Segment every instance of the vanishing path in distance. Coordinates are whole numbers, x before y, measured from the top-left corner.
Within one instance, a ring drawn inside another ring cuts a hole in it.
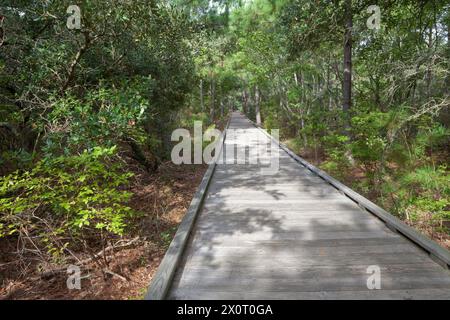
[[[430,258],[427,252],[401,234],[388,228],[384,222],[358,205],[331,185],[296,161],[239,112],[233,112],[229,129],[242,129],[235,137],[227,134],[224,144],[224,150],[235,145],[239,148],[245,148],[245,139],[264,141],[279,149],[279,170],[269,175],[261,175],[261,164],[217,164],[191,232],[170,284],[166,298],[173,299],[422,299],[450,299],[450,272]],[[369,289],[366,283],[374,269],[380,269],[381,289]],[[252,147],[261,148],[261,144],[256,144]]]

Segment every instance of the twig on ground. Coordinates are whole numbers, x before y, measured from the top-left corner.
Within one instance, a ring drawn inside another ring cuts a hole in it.
[[[127,279],[123,276],[110,270],[106,269],[102,270],[106,273],[116,277],[123,281],[128,282],[128,279]]]

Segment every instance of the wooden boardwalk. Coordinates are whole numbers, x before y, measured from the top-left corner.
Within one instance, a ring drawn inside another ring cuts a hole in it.
[[[238,149],[243,147],[245,138],[252,143],[257,140],[268,143],[279,149],[279,170],[271,174],[261,175],[261,164],[217,164],[186,245],[180,257],[165,298],[174,299],[450,299],[450,274],[448,270],[433,260],[427,252],[401,234],[388,228],[385,223],[372,214],[358,206],[355,202],[295,160],[241,114],[234,112],[229,125],[229,129],[242,129],[236,136],[227,136],[224,142],[224,150],[236,144]],[[370,290],[367,285],[369,266],[376,266],[380,268],[381,289]],[[250,147],[261,148],[261,143]]]

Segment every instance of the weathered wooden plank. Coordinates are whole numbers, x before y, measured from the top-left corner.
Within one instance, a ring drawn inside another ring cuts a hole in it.
[[[280,259],[265,259],[257,255],[241,255],[225,256],[214,259],[214,254],[202,256],[187,257],[186,266],[200,265],[211,266],[231,267],[254,266],[263,264],[270,269],[279,266],[289,267],[302,266],[331,265],[335,266],[356,265],[376,265],[416,263],[421,263],[429,261],[429,257],[424,254],[412,254],[408,253],[382,253],[362,254],[358,253],[354,254],[325,256],[321,255],[314,256],[296,255],[287,256]],[[443,271],[441,274],[441,279],[450,279]]]
[[[245,206],[251,208],[257,206],[261,206],[268,207],[282,205],[283,207],[296,206],[313,206],[317,205],[317,199],[306,198],[292,199],[283,199],[271,198],[266,195],[256,199],[238,198],[239,199],[234,198],[230,199],[225,197],[208,197],[208,201],[204,204],[211,205],[219,204],[219,205],[231,203],[233,205],[241,206]],[[356,206],[358,205],[349,199],[344,197],[338,197],[334,198],[329,198],[321,199],[320,203],[322,204],[334,206],[341,204],[350,204]]]
[[[393,237],[383,238],[368,238],[355,240],[351,238],[347,239],[327,239],[305,240],[289,240],[277,239],[261,240],[251,241],[253,240],[236,239],[236,241],[229,241],[222,243],[209,243],[207,244],[199,242],[193,242],[189,245],[194,249],[204,247],[208,248],[219,247],[257,247],[292,248],[305,247],[303,248],[312,247],[326,247],[330,248],[350,246],[387,246],[401,244],[410,244],[408,240],[399,235],[394,235]],[[442,268],[430,260],[428,262],[440,268]]]
[[[269,168],[269,165],[265,166],[261,165],[256,166],[254,165],[246,165],[249,167],[245,170],[245,165],[240,165],[241,167],[240,169],[234,167],[238,165],[221,165],[219,169],[216,172],[217,176],[226,175],[232,177],[253,178],[261,173],[261,168],[264,167]],[[276,173],[274,172],[273,176],[290,177],[299,177],[307,179],[312,179],[317,180],[317,176],[314,175],[311,171],[307,170],[296,170],[295,167],[299,167],[295,161],[291,159],[292,163],[281,164]]]
[[[317,195],[297,192],[292,192],[289,194],[279,192],[277,193],[270,193],[261,192],[257,193],[245,193],[239,196],[239,200],[248,203],[254,202],[258,202],[261,200],[266,201],[271,201],[275,203],[282,202],[293,203],[300,202],[305,200],[312,201],[342,201],[342,196],[338,193]],[[208,193],[207,200],[212,202],[215,201],[219,202],[229,200],[234,200],[237,198],[235,195],[216,193]],[[295,199],[293,200],[286,200],[288,199]]]
[[[370,213],[361,210],[357,207],[354,206],[342,208],[335,208],[331,209],[327,212],[322,210],[320,207],[316,208],[300,208],[293,207],[275,208],[261,209],[257,207],[253,209],[244,207],[243,206],[234,208],[230,206],[221,214],[217,210],[219,206],[216,204],[204,209],[205,215],[216,215],[233,217],[238,216],[250,218],[251,217],[271,217],[275,219],[280,219],[284,217],[313,218],[319,219],[328,217],[331,218],[340,216],[347,221],[351,218],[359,219],[360,218],[373,218]]]
[[[387,237],[394,237],[399,236],[389,230],[365,231],[322,231],[300,230],[279,230],[276,226],[263,229],[256,229],[248,226],[244,226],[237,230],[227,233],[221,233],[213,230],[207,231],[203,231],[197,230],[194,236],[197,241],[203,241],[207,242],[212,241],[220,241],[222,242],[233,241],[233,237],[238,237],[242,240],[260,241],[273,239],[290,240],[317,240],[326,239],[330,240],[345,239],[355,239],[355,241],[361,239]]]
[[[362,273],[346,275],[338,272],[336,275],[328,276],[314,277],[298,275],[297,277],[285,278],[263,278],[256,275],[248,275],[240,277],[236,275],[227,278],[213,277],[208,277],[182,278],[177,285],[186,289],[195,289],[217,291],[235,291],[239,288],[245,287],[248,292],[268,291],[275,292],[296,292],[300,291],[305,292],[334,291],[363,291],[367,290],[367,280],[370,275]],[[381,288],[385,290],[418,289],[445,289],[450,289],[450,278],[442,279],[441,273],[428,273],[419,272],[412,274],[397,274],[393,275],[383,273],[381,280]]]
[[[280,221],[262,220],[259,221],[255,220],[242,220],[233,222],[223,223],[219,225],[215,223],[207,222],[198,222],[195,229],[199,232],[213,232],[219,234],[228,234],[238,232],[246,228],[254,232],[259,230],[264,231],[268,228],[275,230],[271,234],[277,234],[287,232],[295,232],[297,233],[306,232],[374,232],[378,231],[387,232],[385,225],[372,220],[372,221],[364,223],[349,223],[345,224],[327,223],[321,223],[317,221],[300,222],[293,220],[289,221],[289,223],[284,223]]]
[[[256,257],[259,259],[270,255],[274,259],[282,259],[290,257],[297,257],[301,258],[305,257],[340,256],[350,254],[361,254],[406,253],[423,254],[419,249],[406,243],[402,244],[385,246],[356,246],[330,247],[300,247],[294,248],[290,247],[270,246],[227,246],[213,245],[210,247],[203,246],[190,248],[189,258],[197,257],[201,258],[204,257],[208,258],[212,257],[217,260],[223,257],[240,257],[248,255],[249,258]]]
[[[262,180],[256,181],[251,179],[247,180],[231,181],[213,179],[215,187],[230,188],[234,187],[247,188],[254,188],[260,190],[271,187],[275,185],[284,185],[287,187],[298,188],[298,190],[305,189],[331,188],[331,185],[321,182],[303,182],[285,179],[276,181],[277,180]]]
[[[264,175],[263,176],[262,171],[246,172],[229,172],[225,170],[220,171],[222,172],[216,172],[215,176],[215,180],[225,182],[223,179],[226,178],[226,181],[232,181],[238,182],[248,180],[255,182],[264,181],[265,184],[269,182],[274,183],[284,184],[292,182],[294,184],[299,186],[304,185],[312,185],[318,187],[322,185],[328,185],[327,182],[310,175],[303,174],[284,172],[272,173]],[[264,168],[267,170],[269,167]]]
[[[276,292],[266,291],[250,292],[243,290],[239,290],[234,292],[203,290],[199,290],[185,289],[181,288],[171,294],[170,299],[192,299],[192,296],[199,300],[224,299],[222,300],[315,300],[390,300],[394,299],[411,300],[450,300],[450,291],[447,289],[429,289],[389,290],[344,291],[336,291],[332,292],[328,291],[316,292]]]
[[[208,193],[208,197],[229,197],[246,199],[250,199],[263,196],[277,199],[290,198],[306,198],[310,197],[323,199],[325,197],[337,198],[343,196],[338,191],[333,188],[315,188],[295,186],[288,188],[276,188],[268,187],[255,189],[247,188],[221,188],[215,184],[213,189],[209,189]]]
[[[305,184],[297,183],[268,184],[267,184],[260,188],[251,188],[243,186],[224,186],[215,179],[213,181],[215,182],[210,191],[212,193],[221,193],[226,194],[243,196],[247,193],[254,194],[252,193],[271,192],[278,192],[286,194],[286,195],[291,194],[308,194],[308,192],[319,192],[324,195],[329,194],[338,194],[343,195],[339,191],[330,185],[329,184],[325,184],[321,186],[314,185],[314,188]],[[325,189],[321,188],[325,186]]]
[[[292,225],[305,227],[314,224],[319,224],[323,226],[330,225],[341,225],[358,226],[363,224],[372,225],[384,225],[384,223],[380,220],[373,219],[370,215],[357,212],[350,212],[354,215],[345,214],[349,212],[341,212],[334,215],[327,215],[320,212],[308,215],[302,215],[297,212],[290,214],[283,212],[275,215],[272,210],[271,215],[261,214],[248,215],[236,213],[229,213],[222,216],[220,213],[212,214],[205,213],[197,223],[198,226],[207,226],[211,227],[215,224],[228,224],[232,225],[241,224],[249,224],[262,226],[279,224],[284,225],[287,227]],[[353,217],[358,220],[349,220]]]
[[[303,266],[286,267],[282,265],[274,268],[270,268],[266,266],[248,266],[228,268],[219,266],[186,266],[183,271],[178,273],[173,281],[178,281],[182,278],[187,279],[195,277],[219,277],[224,278],[236,276],[241,277],[252,275],[256,275],[262,278],[272,278],[277,279],[281,278],[302,277],[308,277],[312,278],[316,277],[349,276],[354,274],[359,275],[363,274],[367,276],[367,265],[353,265],[333,266],[325,265]],[[415,274],[419,273],[424,274],[442,275],[442,268],[433,262],[427,261],[421,263],[405,264],[391,264],[387,266],[380,266],[380,273],[393,275],[398,274]]]
[[[233,211],[240,210],[249,210],[255,212],[270,212],[271,208],[275,207],[279,210],[294,211],[315,211],[320,210],[324,211],[331,210],[329,211],[336,210],[342,211],[347,210],[358,210],[358,206],[356,204],[344,199],[339,201],[307,201],[301,202],[299,201],[290,203],[288,202],[259,202],[247,203],[236,200],[236,202],[232,201],[207,201],[204,206],[206,210],[222,210],[224,211],[229,210]],[[270,208],[268,204],[274,205]]]

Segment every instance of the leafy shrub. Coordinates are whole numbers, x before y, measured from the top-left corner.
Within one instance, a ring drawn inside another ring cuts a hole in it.
[[[398,212],[408,217],[410,221],[415,221],[419,219],[424,215],[430,215],[432,223],[439,223],[443,220],[450,220],[450,213],[448,209],[450,202],[450,188],[448,184],[450,176],[446,170],[446,166],[441,166],[437,168],[428,166],[418,168],[411,172],[404,175],[400,180],[397,186],[396,199],[396,207]]]
[[[440,195],[450,195],[450,187],[448,183],[450,176],[446,171],[446,167],[443,165],[436,168],[429,166],[421,167],[408,174],[403,177],[402,181],[405,187],[406,187],[410,190],[411,194],[427,193]]]
[[[302,142],[299,136],[294,138],[283,141],[284,145],[285,143],[287,147],[295,152],[295,153],[300,154],[302,150]]]
[[[421,127],[416,136],[411,143],[411,152],[414,156],[415,159],[426,159],[427,150],[432,151],[433,149],[437,149],[449,143],[450,130],[446,128],[440,124],[434,124],[434,126],[431,122],[428,126]]]
[[[45,144],[43,148],[46,155],[61,155],[61,149],[66,156],[99,145],[112,146],[127,138],[132,138],[142,144],[146,141],[148,136],[141,126],[148,116],[149,101],[145,96],[153,84],[151,79],[143,77],[136,77],[120,84],[118,88],[102,83],[98,89],[89,91],[85,96],[83,100],[70,96],[63,98],[55,98],[52,104],[52,111],[47,115],[48,121],[41,124],[47,133],[44,138]]]
[[[346,157],[346,152],[348,148],[347,144],[348,140],[349,140],[347,136],[342,135],[338,134],[330,134],[325,136],[321,139],[323,146],[327,149],[328,159],[321,164],[321,168],[333,175],[339,179],[344,179],[346,174],[350,169],[351,165],[347,156]]]
[[[15,235],[19,236],[25,242],[41,249],[45,247],[47,252],[57,257],[71,243],[86,237],[91,233],[101,233],[105,235],[122,235],[127,224],[127,220],[137,214],[126,204],[132,193],[119,189],[126,184],[131,174],[121,172],[118,164],[113,163],[112,158],[116,152],[116,146],[108,148],[96,147],[89,151],[85,150],[80,155],[72,156],[63,156],[40,160],[32,170],[21,173],[17,172],[0,178],[0,237]]]
[[[273,129],[277,129],[280,127],[278,123],[278,121],[273,114],[269,114],[265,117],[264,121],[264,125],[265,129],[269,131]]]
[[[351,121],[352,123],[352,131],[354,140],[351,145],[352,149],[352,155],[358,160],[367,166],[374,162],[379,161],[386,145],[385,131],[389,118],[389,113],[377,112],[370,112],[370,113],[353,117]]]
[[[208,113],[203,112],[199,112],[201,113],[194,113],[182,115],[181,122],[180,120],[179,126],[183,128],[189,129],[194,128],[194,123],[197,121],[201,121],[203,125],[204,126],[205,126],[210,122]]]

